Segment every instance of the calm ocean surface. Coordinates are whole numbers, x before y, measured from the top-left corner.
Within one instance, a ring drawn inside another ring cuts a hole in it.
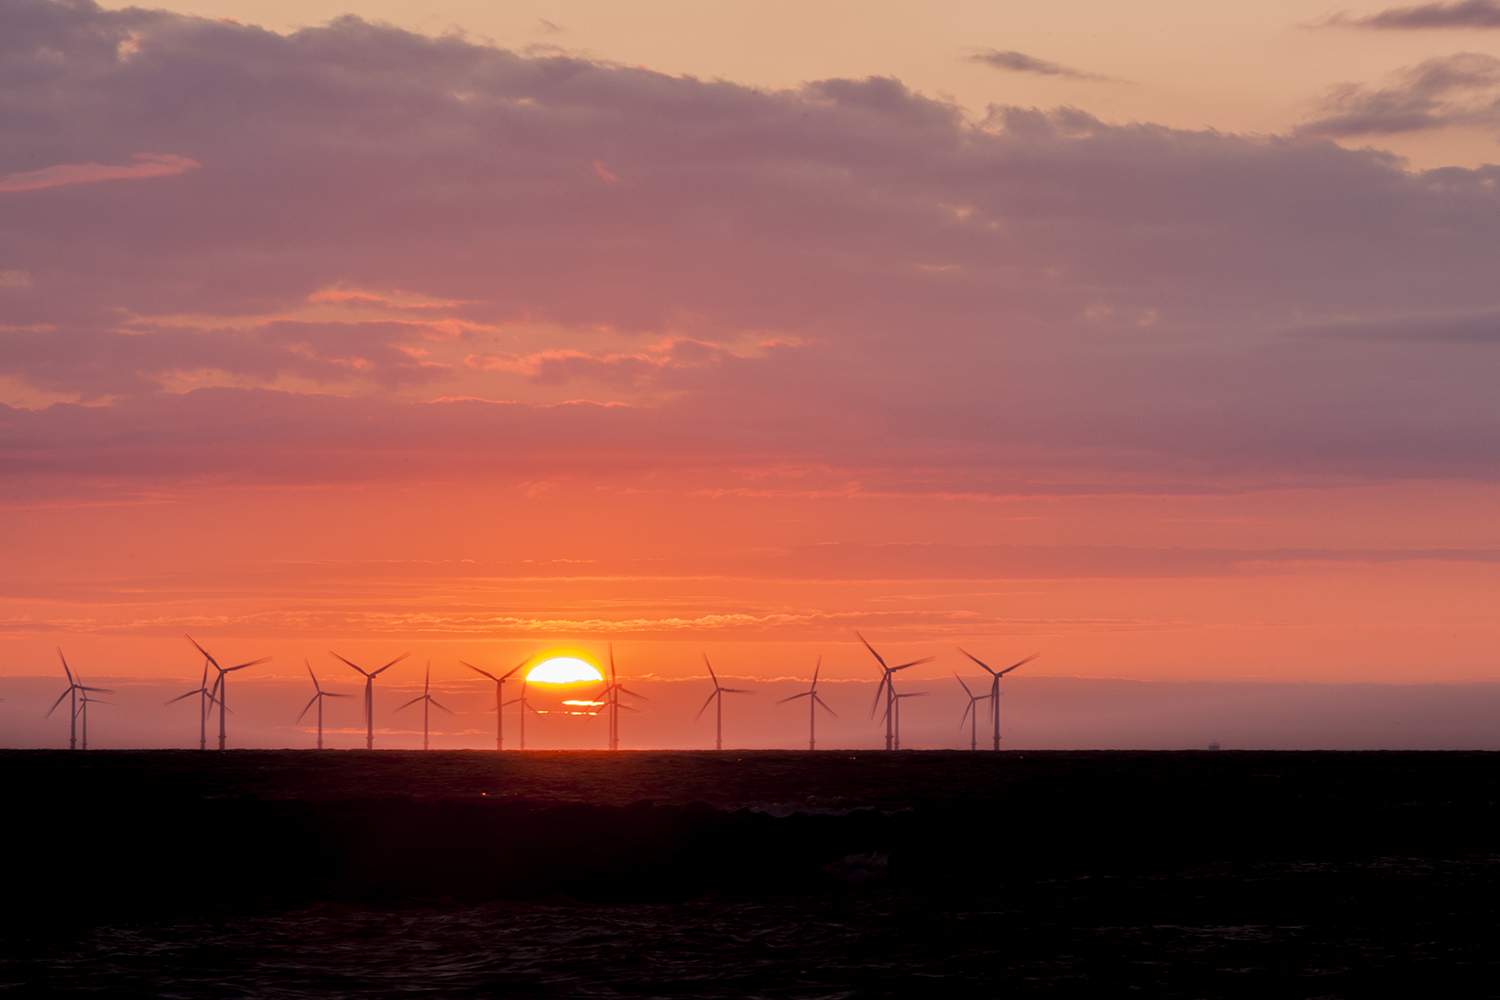
[[[675,904],[585,905],[566,900],[388,907],[319,905],[287,911],[104,926],[74,933],[10,938],[0,965],[0,987],[19,995],[199,998],[468,997],[632,997],[771,998],[1076,996],[1233,997],[1500,996],[1500,961],[1493,939],[1500,857],[1443,861],[1386,858],[1357,864],[1214,866],[1168,876],[1096,877],[1026,883],[1001,892],[869,888],[801,897],[705,898]],[[956,855],[956,868],[976,862]]]

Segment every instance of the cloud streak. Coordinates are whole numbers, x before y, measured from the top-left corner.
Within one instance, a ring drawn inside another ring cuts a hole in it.
[[[1114,81],[1111,77],[1074,69],[1057,63],[1043,60],[1015,50],[1004,51],[988,49],[971,54],[966,58],[970,61],[981,63],[1002,70],[1046,76],[1055,76],[1069,79],[1095,81]]]
[[[1428,60],[1394,74],[1389,87],[1373,88],[1357,84],[1345,84],[1333,89],[1322,100],[1318,116],[1298,127],[1298,134],[1310,136],[1346,137],[1408,133],[1458,126],[1500,129],[1500,60],[1482,53],[1460,53]]]
[[[136,153],[131,163],[107,165],[94,162],[83,164],[61,164],[36,170],[12,173],[0,178],[0,193],[24,192],[77,184],[90,184],[113,180],[134,180],[173,176],[198,168],[202,165],[189,158],[172,154]]]
[[[1500,29],[1500,4],[1493,0],[1461,0],[1454,3],[1434,3],[1390,8],[1364,17],[1354,17],[1345,12],[1327,19],[1324,23],[1328,25],[1391,30],[1468,29]]]

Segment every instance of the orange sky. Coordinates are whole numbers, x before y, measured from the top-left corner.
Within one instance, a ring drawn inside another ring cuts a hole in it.
[[[1450,8],[1351,7],[1336,26],[1310,4],[986,5],[753,5],[541,3],[365,6],[324,27],[343,7],[206,0],[173,13],[24,1],[0,30],[21,41],[1,83],[26,112],[0,138],[0,536],[2,676],[53,675],[58,644],[93,675],[153,684],[197,675],[184,632],[231,657],[276,656],[254,683],[300,685],[303,657],[430,658],[441,684],[458,684],[460,658],[497,666],[553,644],[615,649],[653,683],[698,676],[704,650],[740,678],[802,678],[821,654],[830,683],[870,683],[856,628],[897,657],[939,656],[910,680],[951,685],[960,646],[1005,662],[1038,651],[1034,678],[1411,684],[1495,681],[1500,570],[1495,441],[1500,302],[1492,272],[1500,214],[1490,94],[1500,85],[1500,30],[1454,23]]]

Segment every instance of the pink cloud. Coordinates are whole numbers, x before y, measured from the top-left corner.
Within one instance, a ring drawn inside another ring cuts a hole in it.
[[[95,162],[83,164],[61,164],[32,171],[12,173],[0,178],[0,192],[21,192],[68,185],[93,183],[119,179],[142,179],[176,175],[201,166],[197,161],[173,154],[136,153],[131,164],[102,164]]]

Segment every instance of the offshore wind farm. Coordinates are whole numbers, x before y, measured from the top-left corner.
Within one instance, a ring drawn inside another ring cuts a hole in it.
[[[1301,999],[1494,993],[1500,883],[1500,281],[1500,0],[1228,0],[792,3],[781,0],[0,0],[0,761],[8,823],[0,992],[48,996],[878,1000],[1044,996]]]

